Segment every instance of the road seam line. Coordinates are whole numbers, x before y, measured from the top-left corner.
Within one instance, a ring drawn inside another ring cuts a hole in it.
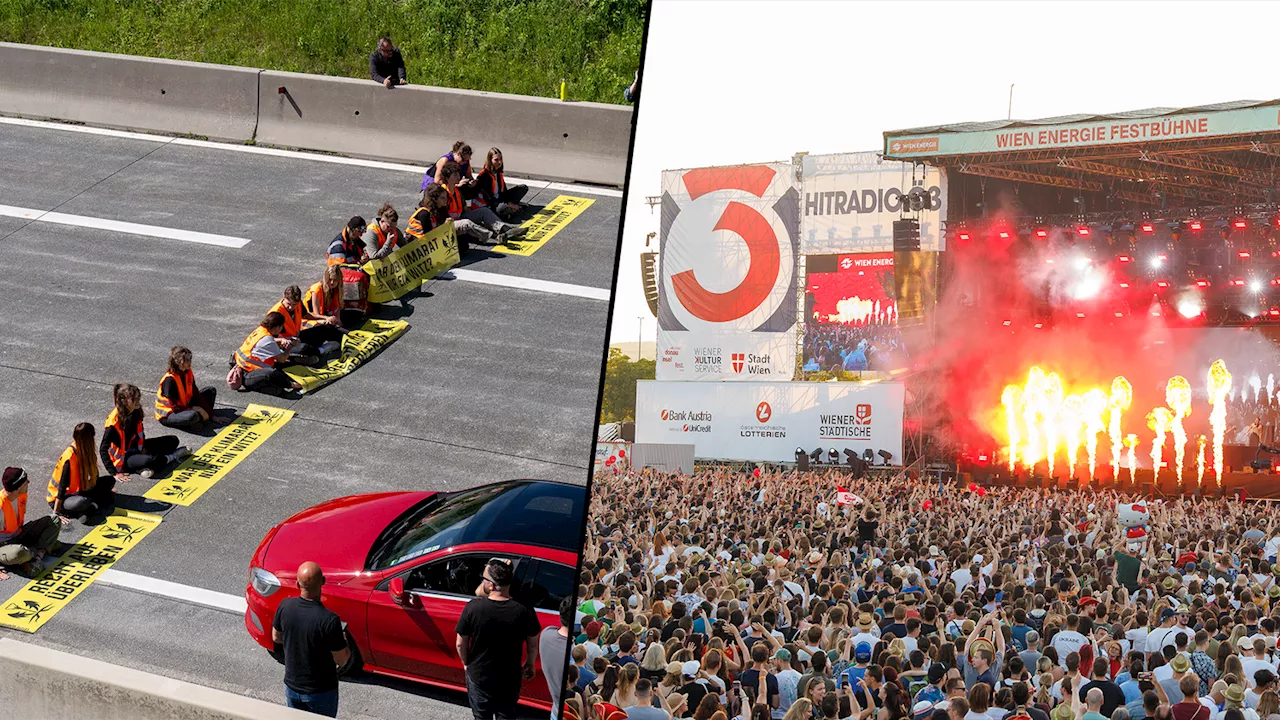
[[[555,294],[566,295],[607,302],[610,298],[611,290],[607,289],[494,273],[478,271],[461,268],[454,268],[439,276],[442,279],[449,279],[450,274],[454,279],[470,282]]]
[[[228,236],[92,217],[4,205],[0,205],[0,215],[27,220],[31,223],[40,222],[97,229],[140,236],[169,239],[239,249],[248,244],[251,240]]]
[[[213,591],[112,569],[105,569],[96,581],[101,584],[137,591],[145,594],[177,600],[233,614],[243,615],[247,609],[247,602],[244,597]]]

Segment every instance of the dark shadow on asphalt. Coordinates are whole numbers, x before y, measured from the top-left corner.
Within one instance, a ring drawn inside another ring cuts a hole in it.
[[[463,709],[469,708],[466,692],[444,689],[366,672],[361,672],[355,675],[342,676],[341,680],[347,683],[365,685],[376,685],[421,697],[451,704]],[[522,720],[546,720],[548,714],[520,705],[516,716]]]

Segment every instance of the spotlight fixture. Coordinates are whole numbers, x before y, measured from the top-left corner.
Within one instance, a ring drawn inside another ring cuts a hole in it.
[[[878,451],[879,458],[880,457],[885,465],[889,465],[890,461],[893,457],[893,454],[888,451],[882,449]]]
[[[1190,230],[1194,232],[1200,232],[1203,226],[1201,221],[1197,219],[1193,219],[1188,221],[1187,225]]]
[[[1232,227],[1237,230],[1243,230],[1247,229],[1248,225],[1247,221],[1243,218],[1238,218],[1232,222]]]
[[[828,458],[829,462],[834,463],[838,463],[840,460],[840,454],[836,448],[830,448],[828,452]]]
[[[809,452],[809,457],[815,462],[819,462],[823,453],[823,449],[819,447],[810,453]]]
[[[1081,237],[1086,237],[1090,236],[1091,232],[1089,226],[1085,225],[1079,225],[1076,229],[1077,235]]]
[[[1140,226],[1141,232],[1145,234],[1153,234],[1155,231],[1155,227],[1153,223],[1147,222],[1143,222]]]
[[[875,455],[872,449],[868,448],[864,450],[862,455],[862,459],[869,464],[874,464]]]

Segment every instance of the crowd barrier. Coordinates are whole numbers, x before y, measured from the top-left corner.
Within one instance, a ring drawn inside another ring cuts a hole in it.
[[[257,122],[258,69],[0,43],[0,113],[32,118],[48,118],[113,128],[204,136],[213,139],[238,142],[252,140]]]
[[[0,640],[0,693],[7,717],[49,720],[81,720],[85,718],[127,718],[139,720],[300,720],[317,716],[278,705],[5,638]]]
[[[479,166],[489,146],[502,147],[512,175],[619,186],[624,183],[633,112],[630,107],[412,85],[389,90],[369,80],[293,73],[5,43],[0,43],[0,114],[67,121],[114,128],[202,136],[217,140],[247,142],[386,160],[431,164],[459,138],[471,143]]]

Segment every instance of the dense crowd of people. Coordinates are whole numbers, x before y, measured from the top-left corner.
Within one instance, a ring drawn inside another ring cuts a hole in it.
[[[1117,519],[1116,504],[1138,499],[1106,492],[968,488],[917,479],[882,480],[792,471],[751,474],[715,468],[689,476],[653,471],[599,473],[594,481],[584,557],[565,717],[599,720],[730,720],[1007,720],[1020,717],[1035,720],[1279,720],[1277,618],[1280,614],[1280,512],[1275,506],[1224,499],[1171,498],[1149,502],[1145,539],[1133,539]],[[837,504],[837,484],[851,492],[855,502]]]
[[[861,325],[827,324],[813,322],[806,325],[804,337],[804,372],[828,371],[833,372],[842,370],[852,372],[866,371],[883,372],[905,367],[909,358],[899,329],[893,325]]]

